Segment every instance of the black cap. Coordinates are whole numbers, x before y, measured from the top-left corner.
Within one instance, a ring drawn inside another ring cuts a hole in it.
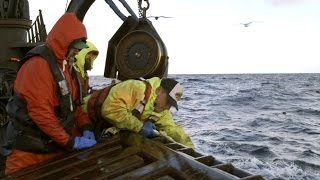
[[[165,89],[168,95],[169,99],[169,104],[173,106],[178,110],[177,100],[178,102],[181,98],[183,94],[183,88],[180,84],[180,83],[173,79],[167,78],[165,78],[161,80],[161,82],[160,86]]]

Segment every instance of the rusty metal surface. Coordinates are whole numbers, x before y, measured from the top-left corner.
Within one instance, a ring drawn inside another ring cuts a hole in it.
[[[246,179],[255,180],[264,179],[260,176],[255,176],[239,169],[230,164],[224,164],[216,160],[211,156],[205,156],[195,151],[180,144],[171,142],[165,142],[165,139],[157,138],[153,140],[143,138],[137,134],[127,133],[122,133],[103,142],[92,148],[66,154],[60,157],[55,160],[45,164],[23,170],[4,179],[30,179],[34,180],[61,179],[75,179],[79,180],[98,179],[162,179],[217,179],[221,180],[238,179]],[[177,149],[172,149],[173,146]]]

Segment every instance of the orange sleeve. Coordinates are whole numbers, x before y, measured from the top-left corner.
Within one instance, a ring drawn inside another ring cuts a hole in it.
[[[64,130],[57,118],[55,114],[55,107],[59,106],[59,101],[56,94],[56,85],[48,63],[39,56],[35,56],[30,59],[22,66],[17,75],[15,83],[15,90],[16,94],[26,100],[29,113],[29,115],[35,124],[46,134],[54,141],[64,147],[68,142],[70,137],[68,133]]]

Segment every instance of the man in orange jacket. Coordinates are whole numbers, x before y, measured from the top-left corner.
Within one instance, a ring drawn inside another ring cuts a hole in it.
[[[80,87],[72,67],[72,62],[75,56],[81,49],[89,47],[85,43],[87,36],[85,27],[80,20],[76,17],[74,13],[65,13],[56,23],[48,35],[45,45],[39,46],[28,52],[20,69],[15,80],[14,89],[15,94],[8,104],[8,112],[12,118],[11,124],[7,127],[18,133],[14,136],[12,146],[12,153],[7,157],[5,174],[7,175],[33,165],[51,160],[55,157],[62,154],[68,150],[77,150],[91,147],[95,145],[96,141],[91,129],[90,120],[79,105],[80,100],[79,97]],[[75,133],[77,129],[78,133]]]

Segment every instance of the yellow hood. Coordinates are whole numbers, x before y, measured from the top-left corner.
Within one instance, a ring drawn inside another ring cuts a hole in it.
[[[85,58],[88,53],[94,51],[98,52],[99,54],[99,52],[95,45],[92,43],[88,41],[87,42],[86,44],[90,47],[82,49],[78,54],[79,55],[76,55],[77,62],[76,62],[79,69],[82,77],[85,79],[87,78],[86,75],[86,73],[84,69],[85,62]],[[94,62],[97,57],[98,56],[93,56],[91,63],[91,67],[92,66]]]

